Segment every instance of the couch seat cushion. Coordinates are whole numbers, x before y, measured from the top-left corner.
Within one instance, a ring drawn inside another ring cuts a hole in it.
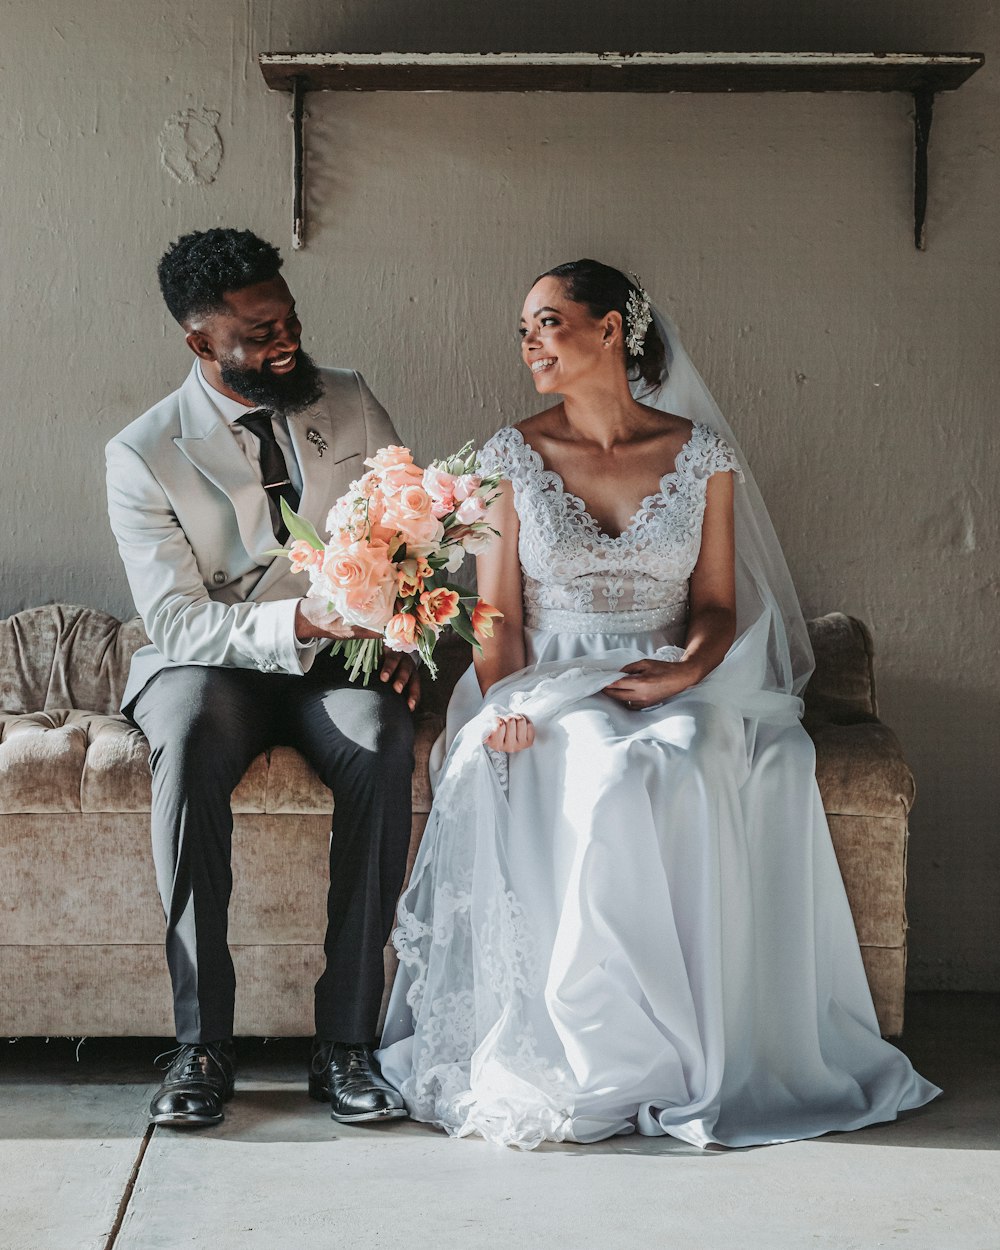
[[[143,734],[120,713],[106,714],[68,709],[28,713],[0,712],[0,813],[86,812],[91,813],[147,813],[150,809],[149,747]],[[255,759],[232,795],[233,813],[329,815],[333,807],[333,797],[304,758],[290,747],[278,746]],[[425,769],[428,752],[443,723],[439,716],[421,715],[417,720],[415,750],[417,765],[413,783],[414,811],[421,812],[430,808]]]

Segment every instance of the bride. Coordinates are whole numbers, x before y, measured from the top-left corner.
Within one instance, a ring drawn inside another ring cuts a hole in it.
[[[504,479],[492,516],[502,536],[478,561],[479,591],[505,615],[454,692],[439,753],[434,806],[393,936],[400,960],[379,1057],[385,1075],[402,1093],[412,1116],[455,1133],[531,1149],[543,1140],[587,1142],[622,1133],[669,1134],[691,1144],[742,1146],[809,1137],[895,1118],[939,1093],[881,1036],[815,780],[812,746],[799,721],[811,657],[805,625],[768,515],[725,422],[669,324],[653,311],[643,289],[616,269],[585,259],[546,272],[527,293],[520,324],[522,358],[539,393],[563,400],[489,440],[481,459]]]

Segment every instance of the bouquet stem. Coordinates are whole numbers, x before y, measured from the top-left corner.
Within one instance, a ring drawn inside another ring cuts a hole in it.
[[[350,681],[355,682],[359,675],[363,675],[363,685],[367,686],[372,676],[380,666],[383,644],[380,638],[336,640],[330,648],[332,653],[343,652],[349,668],[348,676]]]

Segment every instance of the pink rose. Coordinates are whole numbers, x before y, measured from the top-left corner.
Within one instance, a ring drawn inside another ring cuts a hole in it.
[[[410,653],[417,651],[418,647],[419,626],[415,617],[406,613],[396,613],[387,623],[384,630],[385,646],[395,651]]]
[[[454,490],[455,499],[460,502],[466,500],[478,490],[482,484],[482,478],[477,474],[466,474],[456,479]]]
[[[425,489],[433,500],[433,509],[435,516],[442,518],[454,509],[456,501],[455,486],[459,479],[454,475],[436,467],[432,466],[424,470],[422,482]]]
[[[486,507],[479,495],[471,495],[462,502],[457,509],[456,516],[462,524],[470,525],[484,519],[486,515]]]

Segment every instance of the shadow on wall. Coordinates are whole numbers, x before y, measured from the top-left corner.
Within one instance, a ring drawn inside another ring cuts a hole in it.
[[[872,4],[869,0],[843,0],[838,4],[802,6],[799,0],[764,0],[748,5],[733,5],[730,0],[703,0],[685,3],[600,5],[578,0],[551,0],[540,22],[538,7],[515,0],[504,5],[469,5],[466,0],[433,0],[416,8],[402,0],[390,0],[376,5],[350,0],[336,9],[336,21],[289,21],[283,43],[277,20],[271,30],[271,50],[368,52],[375,51],[681,51],[702,50],[831,51],[928,50],[940,44],[949,51],[962,42],[949,9],[926,0]]]
[[[995,836],[1000,800],[1000,704],[991,692],[965,688],[943,681],[897,681],[888,673],[879,677],[881,715],[901,734],[904,752],[916,778],[916,799],[910,819],[907,902],[909,925],[908,988],[915,990],[995,990],[1000,986],[983,983],[984,952],[1000,948],[1000,903],[995,884],[1000,878],[1000,840]],[[980,740],[973,750],[969,735]],[[992,770],[982,765],[992,759]]]

